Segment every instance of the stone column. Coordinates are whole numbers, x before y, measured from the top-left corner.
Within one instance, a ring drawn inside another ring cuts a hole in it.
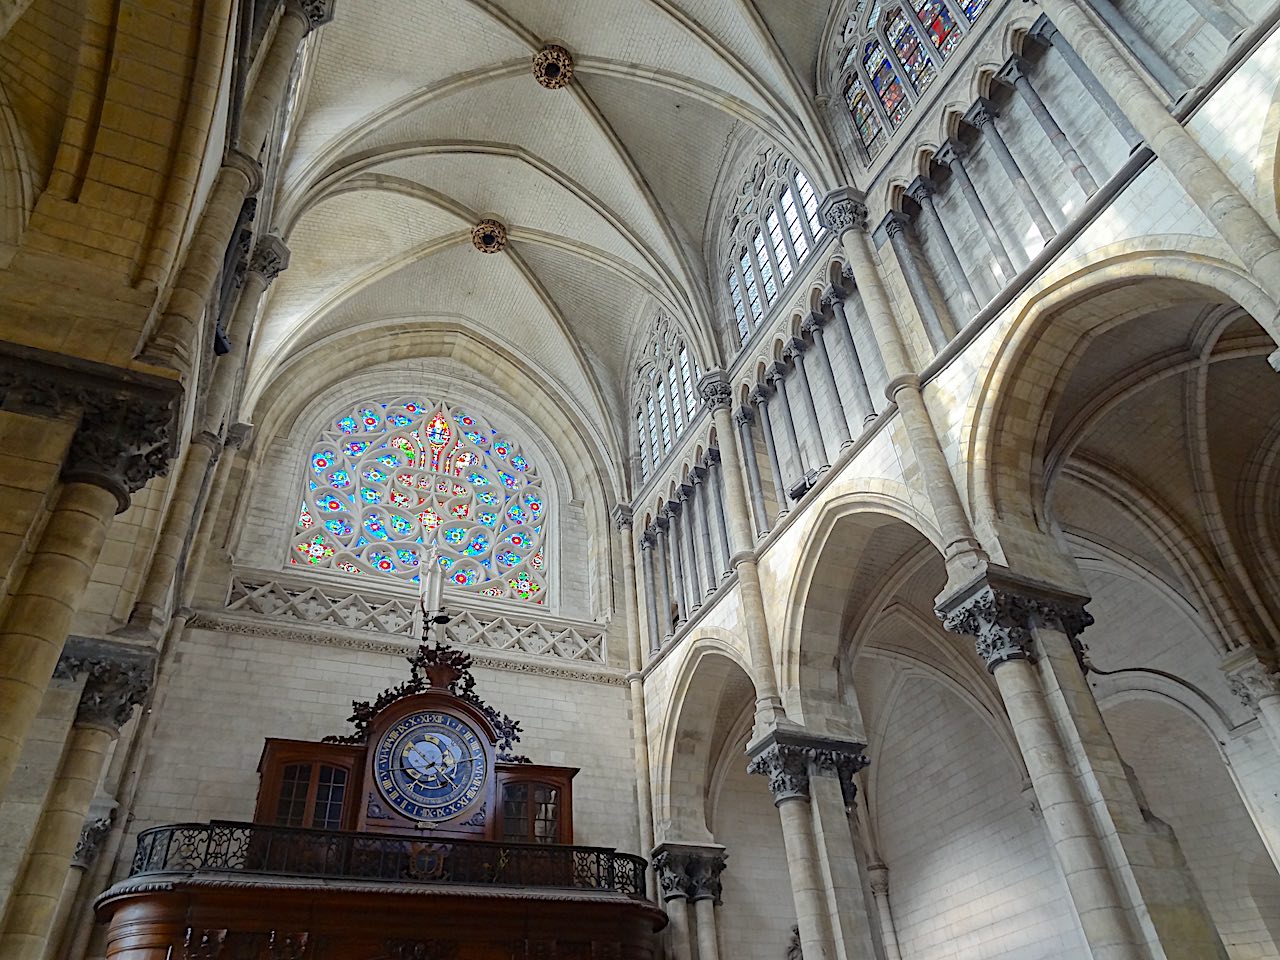
[[[778,519],[787,513],[789,504],[771,417],[768,404],[772,390],[760,384],[750,392],[749,399],[760,412],[760,417],[767,453],[770,461],[772,478],[778,505]]]
[[[994,104],[988,98],[979,98],[964,116],[964,121],[976,128],[991,147],[1027,213],[1033,221],[1046,244],[1056,235],[1056,231],[1003,137],[996,122],[999,114]]]
[[[688,596],[688,608],[691,614],[702,606],[701,567],[697,553],[695,527],[695,506],[692,501],[693,488],[688,484],[680,484],[675,490],[681,506],[680,517],[681,548],[684,561],[685,583]]]
[[[902,957],[894,923],[889,895],[890,890],[888,869],[883,863],[873,863],[868,866],[870,886],[876,905],[882,942],[887,960],[902,960]]]
[[[772,653],[764,601],[750,529],[745,489],[741,472],[727,469],[723,474],[725,481],[727,528],[732,565],[738,576],[739,592],[743,609],[744,628],[756,692],[756,728],[758,732],[770,729],[784,717]],[[732,463],[741,457],[730,421],[732,388],[725,371],[713,369],[704,374],[699,383],[699,392],[711,415],[722,450]]]
[[[679,517],[681,506],[677,501],[668,501],[663,515],[667,525],[667,548],[671,563],[671,575],[672,593],[676,602],[677,618],[677,625],[682,624],[688,620],[690,613],[683,563]]]
[[[667,841],[654,850],[655,869],[659,870],[660,886],[673,902],[681,894],[692,907],[696,924],[696,941],[698,949],[698,960],[718,960],[719,954],[715,907],[721,903],[722,884],[719,877],[726,867],[727,856],[723,847],[718,845],[673,843]]]
[[[919,465],[922,485],[930,501],[942,536],[949,577],[963,584],[988,560],[972,529],[920,390],[919,379],[910,368],[866,232],[867,211],[860,194],[846,189],[827,195],[820,210],[827,227],[835,233],[857,279],[870,324],[890,380],[886,393],[897,404],[911,450]]]
[[[721,580],[729,578],[731,570],[731,559],[732,553],[728,541],[728,532],[724,504],[724,481],[720,450],[716,448],[710,448],[707,453],[705,463],[710,479],[707,489],[707,494],[713,502],[717,533],[716,540],[718,550],[719,566],[722,575]]]
[[[215,362],[201,417],[177,475],[149,568],[128,621],[132,633],[156,636],[164,626],[170,592],[192,530],[201,517],[200,497],[209,479],[211,464],[215,465],[224,445],[220,435],[242,365],[235,359],[247,343],[261,300],[273,280],[289,265],[289,250],[279,238],[267,235],[258,244],[249,260],[238,302],[225,331],[233,351]]]
[[[1049,836],[1094,958],[1225,958],[1225,953],[1168,827],[1144,815],[1086,682],[1075,637],[1091,619],[1083,608],[1084,598],[1058,592],[993,567],[939,604],[939,613],[950,631],[973,636],[997,683],[1028,770]]]
[[[1280,302],[1280,239],[1237,187],[1218,166],[1192,134],[1169,113],[1168,109],[1123,57],[1103,30],[1086,15],[1080,0],[1042,0],[1042,8],[1102,84],[1124,108],[1136,128],[1169,171],[1222,236],[1254,278],[1274,302]],[[1274,315],[1255,318],[1276,342],[1280,344],[1280,317]],[[1271,364],[1280,370],[1280,349],[1271,355]]]
[[[623,563],[623,594],[629,640],[627,681],[631,698],[631,712],[636,783],[638,826],[642,850],[652,849],[653,843],[652,790],[648,746],[647,715],[642,671],[644,658],[638,619],[638,603],[635,566],[633,559],[635,547],[632,535],[634,522],[632,509],[624,504],[616,504],[612,513],[620,538]],[[646,586],[652,611],[652,569],[646,564]],[[652,893],[655,886],[647,877],[646,888]]]
[[[0,796],[4,793],[65,642],[75,614],[105,542],[110,518],[128,507],[132,493],[166,469],[171,452],[169,440],[175,408],[176,384],[136,375],[131,385],[96,380],[91,374],[69,380],[28,359],[7,392],[9,402],[30,401],[50,410],[62,407],[69,412],[80,406],[80,421],[46,525],[31,554],[26,571],[14,589],[0,624]]]
[[[1255,713],[1262,727],[1267,733],[1277,751],[1280,751],[1280,673],[1258,660],[1252,649],[1246,649],[1224,661],[1222,668],[1227,675],[1230,688],[1244,706]]]
[[[654,549],[656,545],[656,538],[651,528],[641,536],[639,543],[641,553],[648,619],[649,649],[656,650],[661,646],[661,622],[658,616],[658,605],[654,569]]]
[[[743,405],[734,414],[734,421],[739,431],[739,445],[742,452],[752,504],[755,512],[757,537],[762,537],[769,532],[770,522],[764,498],[763,489],[751,426],[755,419],[755,414],[749,406]],[[771,462],[774,458],[770,451]]]
[[[258,159],[262,154],[266,136],[287,92],[299,46],[307,33],[332,19],[334,0],[287,0],[269,49],[265,53],[254,86],[245,99],[236,144],[230,149],[210,191],[164,312],[143,354],[148,358],[190,376],[197,349],[200,328],[211,293],[222,271],[224,255],[245,200],[261,188],[263,174]]]
[[[7,905],[4,927],[0,934],[0,956],[14,960],[42,960],[74,854],[112,741],[150,689],[156,656],[151,651],[136,651],[103,641],[88,641],[69,645],[57,668],[67,679],[83,673],[88,676],[59,770]]]
[[[93,817],[91,811],[90,818],[84,823],[74,849],[69,869],[50,928],[52,933],[44,952],[44,960],[70,956],[70,948],[75,926],[72,920],[72,912],[86,875],[96,860],[103,842],[109,834],[113,825],[112,817]]]
[[[784,434],[794,473],[793,477],[784,477],[784,486],[788,490],[805,475],[806,468],[792,410],[792,399],[788,394],[786,387],[786,370],[782,363],[776,362],[766,371],[766,378],[779,400],[780,417],[784,428]]]
[[[865,371],[854,340],[845,304],[846,293],[842,288],[832,285],[825,290],[821,302],[821,306],[830,308],[836,321],[835,326],[838,338],[844,346],[847,355],[850,359],[853,397],[846,409],[851,408],[863,426],[876,417],[875,407],[866,378]]]
[[[833,422],[840,449],[851,445],[852,439],[846,412],[845,402],[834,374],[834,370],[824,338],[823,328],[826,321],[824,315],[815,311],[808,314],[802,324],[802,332],[811,335],[818,360],[819,374],[834,399],[835,407]]]
[[[929,340],[935,352],[941,350],[954,335],[954,329],[948,329],[937,311],[925,277],[911,244],[908,232],[911,218],[899,211],[890,211],[881,222],[904,277],[910,295],[920,314]]]
[[[1003,66],[998,74],[997,79],[1013,88],[1028,107],[1055,149],[1086,196],[1091,197],[1098,189],[1097,184],[1080,155],[1056,121],[1027,76],[1025,61],[1014,54]]]
[[[866,762],[862,745],[809,736],[805,733],[779,730],[749,746],[749,772],[766,776],[781,822],[804,960],[872,960],[874,954],[863,917],[861,937],[849,929],[849,918],[840,916],[841,898],[831,886],[837,875],[830,873],[830,853],[816,829],[826,826],[811,810],[812,779],[821,771],[838,769],[847,789],[852,792],[852,777]],[[848,841],[848,857],[853,857],[852,841]]]
[[[938,213],[933,198],[936,188],[932,180],[919,175],[907,188],[907,195],[920,206],[923,216],[931,223],[937,244],[949,274],[961,300],[965,315],[962,322],[957,322],[956,327],[962,327],[980,311],[978,301],[952,242]]]
[[[690,932],[689,904],[688,897],[689,879],[678,851],[670,848],[682,846],[664,843],[652,850],[651,861],[664,909],[667,914],[669,922],[666,934],[672,960],[692,960],[693,950]]]
[[[656,577],[658,589],[657,599],[660,610],[658,625],[659,645],[672,635],[671,615],[673,606],[677,607],[675,584],[672,580],[672,561],[670,557],[670,551],[667,520],[660,512],[651,528],[657,547],[656,559],[657,563]]]
[[[179,611],[190,610],[203,571],[209,547],[215,540],[220,540],[221,528],[218,524],[228,483],[240,449],[249,439],[252,429],[251,425],[243,423],[234,423],[227,427],[221,453],[218,457],[209,493],[203,508],[198,526],[182,572]]]
[[[1016,277],[1017,271],[969,175],[963,160],[965,150],[957,140],[949,139],[935,155],[935,161],[949,169],[964,196],[991,253],[999,265],[1006,283]]]
[[[1088,5],[1106,25],[1109,30],[1129,49],[1156,81],[1172,99],[1176,99],[1189,87],[1160,52],[1156,50],[1115,6],[1111,0],[1084,0]]]
[[[826,468],[830,466],[830,457],[817,410],[811,383],[809,379],[804,356],[807,346],[801,338],[794,337],[789,340],[784,349],[784,357],[792,361],[796,372],[800,396],[800,402],[808,427],[807,432],[817,447],[816,454],[812,462],[816,468]]]
[[[708,596],[714,593],[720,581],[717,571],[716,557],[712,547],[710,528],[710,490],[707,482],[708,472],[704,466],[696,465],[690,471],[689,476],[693,491],[690,500],[694,503],[698,521],[699,541],[701,545],[702,571],[705,575],[706,592]]]
[[[1098,78],[1080,58],[1075,50],[1046,16],[1040,16],[1029,31],[1028,36],[1052,48],[1057,52],[1132,150],[1143,141],[1143,136],[1137,131],[1124,112],[1101,84]]]

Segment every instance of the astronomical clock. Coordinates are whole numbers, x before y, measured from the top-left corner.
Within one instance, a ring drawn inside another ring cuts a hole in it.
[[[520,734],[519,723],[488,705],[475,693],[469,655],[444,646],[423,644],[410,660],[411,679],[385,691],[373,702],[354,701],[353,733],[316,742],[268,738],[259,767],[261,778],[255,821],[271,825],[399,833],[420,832],[428,836],[542,843],[572,843],[572,781],[577,769],[536,765],[512,752]]]

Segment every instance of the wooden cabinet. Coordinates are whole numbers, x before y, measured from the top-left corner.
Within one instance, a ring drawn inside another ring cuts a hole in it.
[[[520,843],[550,843],[571,844],[573,840],[572,813],[572,780],[578,769],[527,764],[499,766],[497,787],[499,823],[494,839]]]

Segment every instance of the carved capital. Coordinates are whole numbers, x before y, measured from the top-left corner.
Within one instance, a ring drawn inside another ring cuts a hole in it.
[[[865,202],[865,196],[860,192],[844,187],[827,195],[820,206],[819,215],[822,223],[839,237],[848,231],[865,228],[868,216],[868,212]]]
[[[54,677],[71,680],[84,673],[87,679],[81,694],[75,724],[103,728],[115,735],[130,718],[134,707],[142,703],[150,690],[154,674],[156,656],[154,651],[88,638],[74,637],[69,639],[55,669]]]
[[[786,367],[780,362],[774,362],[766,371],[766,379],[770,385],[777,389],[777,384],[785,380],[786,374]]]
[[[693,497],[693,488],[691,485],[682,483],[676,487],[676,494],[681,504],[686,502]]]
[[[616,504],[611,512],[612,518],[616,526],[620,531],[632,529],[634,524],[634,514],[632,509],[629,505],[623,504]]]
[[[739,426],[752,424],[756,418],[752,409],[746,405],[742,405],[734,413],[734,421]]]
[[[665,902],[683,897],[691,901],[710,899],[717,905],[721,903],[722,884],[720,878],[727,865],[727,855],[723,847],[716,845],[702,845],[675,843],[664,843],[655,848],[652,855],[652,862]]]
[[[301,18],[304,22],[308,31],[313,30],[331,21],[334,17],[336,0],[288,0],[285,10]]]
[[[889,872],[887,867],[881,863],[868,864],[867,870],[869,885],[874,896],[881,899],[889,894]]]
[[[1026,78],[1026,64],[1024,60],[1015,54],[1010,56],[997,73],[996,79],[1009,86],[1016,86],[1017,82]]]
[[[1273,671],[1264,664],[1251,657],[1246,662],[1228,671],[1227,678],[1231,691],[1247,709],[1256,711],[1262,700],[1280,696],[1280,672]]]
[[[253,428],[251,424],[241,423],[235,423],[226,428],[225,447],[234,450],[239,450],[250,440]]]
[[[709,469],[719,466],[722,461],[721,450],[717,447],[709,447],[704,457],[703,466]]]
[[[929,203],[936,192],[936,186],[930,178],[923,176],[917,176],[908,186],[906,192],[909,197],[922,207]]]
[[[789,359],[798,360],[807,348],[807,344],[801,339],[797,337],[792,337],[786,343],[783,350],[783,356]]]
[[[886,233],[891,240],[905,235],[910,223],[910,218],[901,211],[893,210],[888,213],[882,222]]]
[[[663,511],[663,516],[670,522],[678,518],[682,511],[683,507],[681,501],[667,501]]]
[[[712,413],[722,409],[728,409],[732,403],[732,386],[726,373],[719,369],[713,369],[706,372],[701,378],[698,383],[699,392],[706,406]]]
[[[261,189],[264,179],[264,173],[262,165],[258,159],[241,150],[233,147],[227,150],[223,159],[223,166],[244,177],[247,182],[245,193],[250,199]],[[249,210],[257,209],[255,203]]]
[[[949,167],[962,166],[962,160],[965,155],[964,146],[952,137],[945,142],[935,155],[934,160],[941,165]]]
[[[757,385],[750,393],[748,397],[749,402],[756,406],[766,406],[773,393],[772,389],[764,385]]]
[[[105,488],[116,496],[119,513],[128,508],[131,494],[167,470],[174,453],[175,421],[178,414],[180,387],[177,381],[117,370],[100,364],[58,358],[39,350],[8,343],[0,354],[0,395],[8,408],[56,418],[80,417],[63,472],[63,481],[87,483]]]
[[[656,538],[658,534],[652,526],[641,535],[638,542],[641,551],[651,551],[656,545]]]
[[[992,672],[1001,664],[1013,660],[1035,660],[1031,626],[1038,624],[1057,627],[1067,635],[1083,665],[1083,648],[1078,638],[1080,633],[1094,621],[1084,608],[1087,598],[1058,592],[989,568],[986,573],[952,597],[941,602],[936,611],[949,631],[973,637],[979,654]]]
[[[849,294],[844,288],[834,284],[827,287],[823,292],[821,299],[821,305],[825,308],[833,308],[838,304],[842,304],[847,298]]]
[[[91,866],[97,858],[102,841],[108,836],[113,822],[111,817],[99,817],[85,822],[73,853],[72,864],[86,869]]]
[[[987,98],[979,97],[963,117],[964,121],[977,129],[981,129],[999,117],[999,113],[994,103]]]
[[[853,777],[869,763],[865,755],[865,744],[810,736],[802,734],[776,732],[749,750],[748,772],[766,776],[776,805],[790,799],[809,799],[811,775],[834,772],[839,778],[846,807],[851,807],[856,795]]]
[[[700,464],[691,468],[688,475],[690,482],[694,487],[703,485],[707,477],[708,472],[705,466]]]
[[[818,336],[827,319],[822,314],[812,310],[810,313],[806,315],[801,324],[801,329],[802,333]]]
[[[274,235],[266,235],[258,241],[249,260],[248,270],[260,274],[268,285],[281,273],[288,268],[290,261],[290,250],[281,238]]]

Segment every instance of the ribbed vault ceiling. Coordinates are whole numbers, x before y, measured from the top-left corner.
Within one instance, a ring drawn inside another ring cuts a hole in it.
[[[277,224],[293,251],[292,266],[274,285],[254,339],[248,397],[251,404],[292,356],[359,324],[411,317],[472,327],[480,338],[501,344],[561,391],[577,417],[622,449],[628,358],[660,308],[681,321],[706,366],[718,362],[711,330],[717,264],[707,262],[717,225],[708,222],[716,190],[735,189],[734,174],[747,152],[771,142],[798,159],[821,190],[838,180],[813,107],[817,57],[833,0],[417,0],[338,0],[336,18],[316,35],[285,158]],[[531,58],[547,42],[565,46],[576,60],[574,80],[565,90],[544,90],[532,77]],[[470,227],[487,215],[506,223],[511,239],[500,254],[483,255],[470,246]]]

